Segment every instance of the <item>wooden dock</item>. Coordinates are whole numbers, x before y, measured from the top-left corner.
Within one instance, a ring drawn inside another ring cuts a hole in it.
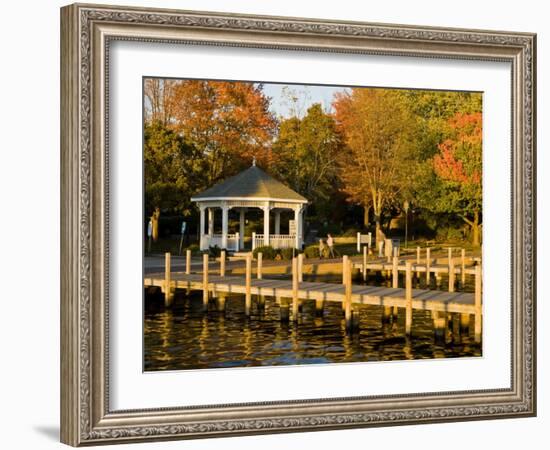
[[[159,287],[165,295],[165,304],[171,306],[175,290],[203,290],[203,304],[206,310],[210,297],[224,297],[228,294],[245,294],[245,313],[250,316],[253,294],[261,298],[267,296],[278,299],[287,298],[292,299],[292,315],[288,309],[280,315],[286,319],[297,320],[299,303],[310,300],[315,301],[317,309],[322,309],[325,302],[340,302],[345,313],[346,328],[353,328],[354,320],[354,309],[360,305],[374,305],[384,307],[385,315],[396,314],[400,307],[406,311],[406,333],[410,333],[413,309],[431,311],[434,319],[434,326],[439,327],[446,314],[462,314],[462,323],[469,323],[470,316],[474,316],[475,338],[479,343],[481,336],[482,307],[481,302],[481,265],[474,266],[473,271],[475,278],[475,293],[454,292],[454,271],[451,264],[449,291],[418,289],[412,289],[412,272],[421,269],[410,260],[404,261],[405,281],[405,288],[398,288],[397,278],[400,264],[395,256],[390,267],[393,272],[393,288],[352,284],[352,272],[355,265],[346,255],[342,259],[343,275],[342,284],[319,282],[303,282],[301,274],[303,263],[303,254],[292,260],[292,279],[264,279],[262,272],[262,257],[258,257],[256,278],[252,278],[252,257],[246,258],[246,271],[244,277],[225,275],[225,252],[222,252],[219,271],[210,270],[208,254],[203,255],[203,270],[199,273],[190,273],[190,254],[187,255],[187,264],[185,272],[170,272],[171,263],[170,254],[166,254],[165,273],[148,274],[144,279],[144,287]]]
[[[474,293],[463,293],[416,289],[412,289],[412,308],[439,312],[475,314]],[[406,300],[406,289],[357,285],[352,285],[352,291],[351,298],[352,304],[372,305],[405,308]],[[345,286],[341,284],[318,282],[300,282],[298,288],[298,299],[305,300],[326,301],[343,303],[345,299]],[[292,280],[262,279],[251,279],[250,291],[251,295],[289,298],[293,298],[293,291]],[[215,295],[222,293],[231,294],[246,294],[246,288],[245,277],[209,275],[208,280],[208,292]],[[203,290],[203,273],[186,274],[182,272],[175,272],[171,274],[170,289]],[[163,273],[147,275],[144,279],[144,287],[156,286],[165,289],[165,279]]]

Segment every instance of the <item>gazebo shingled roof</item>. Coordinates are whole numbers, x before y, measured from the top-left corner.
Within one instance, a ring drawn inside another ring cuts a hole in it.
[[[192,199],[193,201],[210,199],[235,198],[239,198],[276,199],[301,203],[308,203],[305,198],[269,175],[257,166],[253,165],[247,169],[196,195]]]

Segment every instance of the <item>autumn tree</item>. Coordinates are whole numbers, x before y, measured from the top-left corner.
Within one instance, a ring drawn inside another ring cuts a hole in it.
[[[174,113],[174,129],[204,153],[208,168],[205,174],[207,181],[211,185],[251,164],[254,156],[262,166],[267,167],[271,162],[271,143],[276,130],[276,121],[269,109],[269,98],[264,95],[261,85],[252,83],[193,80],[185,80],[177,83],[174,87],[173,97]]]
[[[432,162],[438,185],[433,186],[434,193],[437,193],[433,200],[433,209],[437,211],[456,214],[471,228],[473,246],[479,246],[480,242],[481,213],[482,205],[482,116],[480,112],[474,113],[458,113],[449,120],[449,134],[438,146],[439,151],[433,158]]]
[[[401,98],[405,106],[415,118],[417,123],[414,137],[420,151],[419,158],[427,160],[432,158],[438,151],[438,145],[447,137],[449,130],[449,122],[456,114],[461,113],[471,114],[481,112],[482,102],[482,93],[468,92],[417,90],[401,90],[396,92]]]
[[[334,118],[322,110],[321,104],[314,104],[308,108],[307,112],[303,118],[291,117],[281,122],[277,139],[273,145],[273,153],[276,160],[272,172],[281,180],[308,199],[315,208],[317,214],[326,218],[330,210],[331,199],[336,191],[338,168],[337,162],[342,145],[341,138],[338,132]]]
[[[454,134],[451,124],[453,118],[458,114],[473,114],[481,112],[482,104],[482,94],[477,92],[466,92],[419,90],[399,90],[399,94],[408,109],[414,117],[416,122],[413,139],[417,147],[417,162],[410,166],[411,182],[408,186],[408,199],[424,223],[434,229],[463,222],[459,215],[460,211],[455,211],[451,209],[443,209],[438,206],[445,195],[442,191],[443,187],[442,181],[435,172],[433,161],[435,155],[440,153],[440,144]]]
[[[384,89],[366,88],[357,88],[337,95],[333,104],[337,121],[348,150],[342,154],[340,174],[344,189],[350,199],[367,209],[372,208],[375,217],[377,236],[381,229],[383,211],[390,206],[400,205],[403,199],[402,193],[408,189],[411,179],[411,166],[415,162],[416,148],[414,133],[416,122],[397,91]]]

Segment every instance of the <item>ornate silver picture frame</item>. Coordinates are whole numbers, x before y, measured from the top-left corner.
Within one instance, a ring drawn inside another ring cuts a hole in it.
[[[528,33],[438,28],[216,13],[75,4],[61,8],[61,441],[72,446],[286,432],[534,416],[536,412],[536,242],[535,179],[536,122],[535,107],[536,71],[536,35]],[[511,326],[510,387],[483,390],[411,393],[378,396],[254,402],[148,409],[114,410],[110,404],[109,301],[109,182],[109,50],[114,41],[154,42],[161,44],[195,44],[263,49],[340,53],[462,60],[473,64],[477,61],[508,62],[511,67],[511,212]]]

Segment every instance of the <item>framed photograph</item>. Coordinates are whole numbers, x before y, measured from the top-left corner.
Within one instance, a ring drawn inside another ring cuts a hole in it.
[[[61,263],[61,441],[72,446],[531,416],[536,415],[535,258],[536,35],[529,33],[458,29],[77,4],[61,8]]]

